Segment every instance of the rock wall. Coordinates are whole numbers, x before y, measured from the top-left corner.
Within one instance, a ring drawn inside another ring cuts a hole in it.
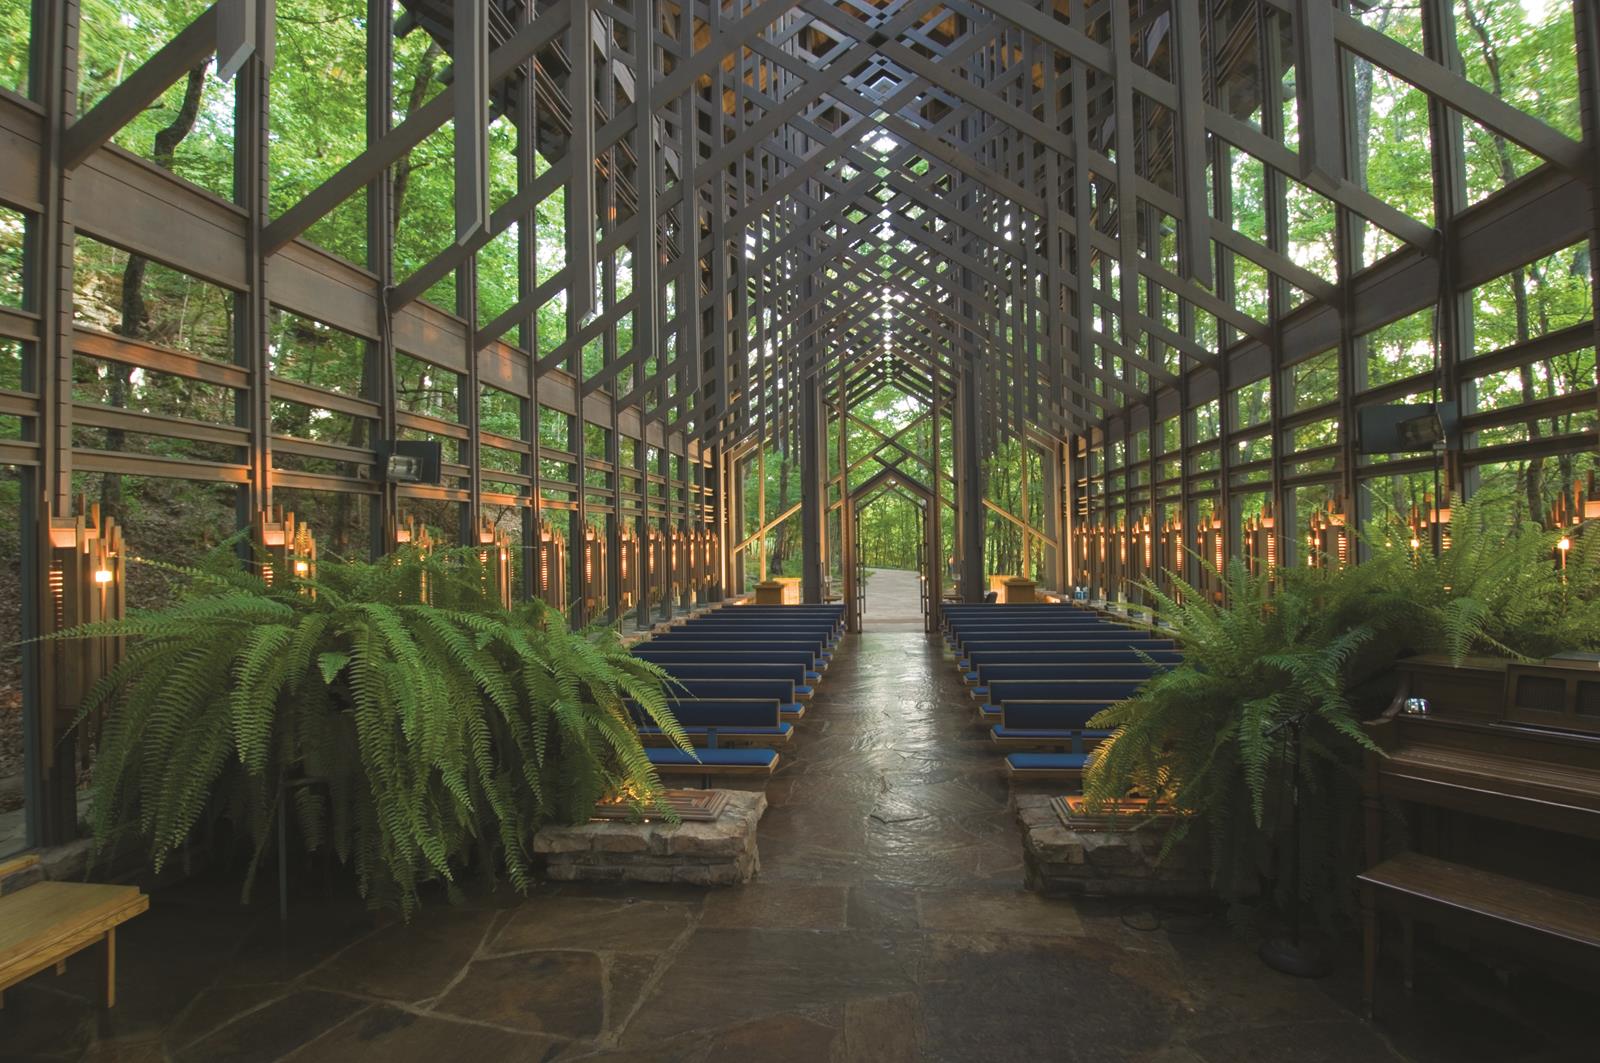
[[[1208,895],[1209,890],[1202,851],[1195,838],[1188,838],[1158,864],[1166,833],[1153,825],[1135,830],[1074,831],[1068,828],[1051,804],[1050,795],[1018,794],[1014,800],[1023,835],[1025,886],[1041,893],[1064,893],[1091,896],[1152,896],[1183,897]]]
[[[634,823],[623,821],[591,822],[574,826],[548,826],[535,833],[534,852],[544,858],[546,875],[555,881],[590,881],[623,880],[664,883],[673,882],[710,886],[738,885],[750,881],[760,868],[756,826],[767,805],[764,792],[728,791],[729,803],[720,817],[710,822],[684,822],[675,826],[661,821]]]

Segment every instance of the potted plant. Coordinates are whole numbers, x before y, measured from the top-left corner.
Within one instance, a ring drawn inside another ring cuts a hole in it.
[[[1564,567],[1556,565],[1557,534],[1512,519],[1506,500],[1486,494],[1454,506],[1450,546],[1435,557],[1394,514],[1382,515],[1362,531],[1368,559],[1349,568],[1291,568],[1277,572],[1275,587],[1234,558],[1220,576],[1226,593],[1219,603],[1173,576],[1183,590],[1175,599],[1147,580],[1142,584],[1164,636],[1178,639],[1184,651],[1183,664],[1159,672],[1134,697],[1108,709],[1091,722],[1114,732],[1096,751],[1086,772],[1085,793],[1092,807],[1134,794],[1159,800],[1180,813],[1165,842],[1168,850],[1196,830],[1205,832],[1213,886],[1222,898],[1237,903],[1259,895],[1264,882],[1281,908],[1308,901],[1325,921],[1352,909],[1351,877],[1359,867],[1359,769],[1363,750],[1374,748],[1359,722],[1379,712],[1393,693],[1393,662],[1412,653],[1443,652],[1458,662],[1473,652],[1540,658],[1563,650],[1600,648],[1600,531],[1569,540]]]
[[[604,793],[627,792],[646,805],[660,804],[662,788],[624,703],[629,699],[683,749],[689,742],[666,707],[663,672],[627,654],[613,630],[569,631],[559,613],[535,601],[506,610],[490,598],[474,551],[401,551],[376,562],[322,562],[313,578],[269,583],[239,565],[230,542],[194,570],[174,570],[184,588],[172,605],[56,636],[127,638],[131,644],[122,662],[90,693],[80,717],[104,708],[92,786],[91,824],[98,844],[126,824],[145,836],[157,868],[203,823],[225,823],[250,846],[245,893],[281,814],[289,817],[306,849],[328,848],[353,868],[368,903],[411,914],[427,881],[453,886],[467,866],[506,875],[519,890],[530,884],[529,841],[541,822],[584,819]]]

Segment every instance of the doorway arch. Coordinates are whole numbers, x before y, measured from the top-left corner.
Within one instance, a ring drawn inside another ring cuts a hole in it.
[[[863,629],[866,605],[866,565],[861,546],[860,515],[874,503],[894,494],[912,501],[919,515],[916,546],[916,569],[919,585],[919,607],[925,632],[933,630],[936,611],[933,606],[941,592],[943,569],[932,561],[940,555],[939,521],[933,518],[937,499],[929,486],[897,465],[887,465],[844,495],[841,528],[849,529],[849,562],[843,568],[847,628],[857,633]]]

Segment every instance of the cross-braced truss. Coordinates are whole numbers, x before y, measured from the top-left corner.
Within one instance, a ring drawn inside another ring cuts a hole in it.
[[[964,593],[982,590],[986,510],[1020,526],[1023,555],[1045,543],[1036,576],[1114,591],[1124,554],[1150,574],[1181,561],[1186,544],[1239,550],[1247,522],[1277,513],[1282,564],[1324,501],[1359,519],[1364,488],[1430,476],[1436,492],[1509,468],[1537,511],[1545,460],[1566,476],[1592,468],[1600,415],[1593,285],[1600,133],[1600,22],[1596,0],[988,0],[316,0],[321,15],[364,38],[360,146],[299,185],[279,160],[305,123],[279,122],[283,28],[313,0],[217,0],[85,94],[79,3],[34,0],[23,92],[0,91],[0,248],[22,279],[0,283],[0,471],[23,480],[21,522],[35,528],[67,512],[84,476],[163,478],[230,488],[243,527],[288,495],[340,519],[360,510],[375,552],[395,545],[414,518],[450,513],[459,541],[519,545],[521,594],[565,595],[580,620],[637,609],[640,625],[743,584],[744,468],[773,447],[798,465],[806,595],[820,596],[833,570],[825,534],[856,476],[918,479],[932,500],[927,555],[958,543]],[[206,349],[144,336],[131,303],[117,327],[74,278],[87,246],[172,272],[225,306],[226,335]],[[170,149],[142,159],[122,131],[213,58],[232,95],[207,105],[227,131],[231,185],[201,189],[175,172]],[[1408,400],[1457,402],[1461,426],[1437,452],[1372,463],[1358,454],[1357,407]],[[420,253],[397,204],[417,152],[449,170],[447,219]],[[378,443],[420,437],[446,446],[441,484],[397,484],[378,467]],[[1042,513],[985,497],[985,457],[1004,450],[1045,490]],[[931,454],[866,419],[860,408],[891,387],[923,410]],[[355,353],[348,381],[289,372],[296,343]],[[214,412],[139,403],[139,375],[215,401]],[[1400,175],[1380,171],[1403,111],[1421,148]],[[366,233],[350,249],[321,246],[328,220],[358,214]],[[1553,317],[1528,309],[1562,277],[1583,293]],[[1480,308],[1497,284],[1516,289],[1514,328]],[[398,54],[426,54],[409,92],[394,83]],[[45,587],[37,555],[26,555],[26,584]],[[1495,39],[1514,6],[1521,37]],[[1508,70],[1505,49],[1538,62]],[[853,460],[843,435],[871,440]]]

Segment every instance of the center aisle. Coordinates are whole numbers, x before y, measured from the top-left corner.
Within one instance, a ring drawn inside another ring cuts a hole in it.
[[[1022,889],[1021,845],[997,755],[976,720],[976,706],[935,635],[870,631],[845,638],[766,790],[770,806],[758,829],[762,872],[745,888],[705,893],[698,919],[668,952],[616,1039],[620,1050],[596,1058],[636,1061],[993,1061],[1215,1061],[1285,1057],[1287,1046],[1316,1039],[1327,1062],[1401,1059],[1318,986],[1275,977],[1219,925],[1177,936],[1130,928],[1115,905],[1042,898]],[[1271,1001],[1273,1024],[1262,1028],[1259,1003],[1242,1004],[1251,995]]]
[[[70,1059],[94,1037],[110,1039],[87,1058],[308,1063],[577,1060],[611,1063],[1034,1063],[1235,1063],[1242,1060],[1389,1061],[1403,1058],[1355,1016],[1359,963],[1317,984],[1274,975],[1219,921],[1185,920],[1169,934],[1147,909],[1040,897],[1022,890],[1021,845],[998,760],[951,660],[922,632],[871,632],[844,638],[766,788],[771,805],[758,829],[762,872],[746,887],[721,889],[636,883],[538,884],[526,898],[466,881],[463,904],[430,903],[409,923],[372,918],[342,878],[298,886],[287,932],[268,896],[249,909],[237,905],[237,881],[198,878],[158,890],[150,912],[119,935],[125,989],[114,1013],[98,1008],[95,965],[76,964],[62,980],[13,988],[0,1015],[0,1059]],[[1509,1059],[1501,1047],[1533,1042],[1534,1033],[1493,1016],[1447,1013],[1406,1046],[1437,1043],[1425,1060]]]
[[[975,726],[971,698],[936,639],[919,632],[870,632],[846,638],[809,708],[807,718],[767,788],[770,807],[760,826],[762,880],[913,887],[968,885],[1018,887],[1022,880],[1020,835],[1007,808],[1007,787],[982,728]]]

